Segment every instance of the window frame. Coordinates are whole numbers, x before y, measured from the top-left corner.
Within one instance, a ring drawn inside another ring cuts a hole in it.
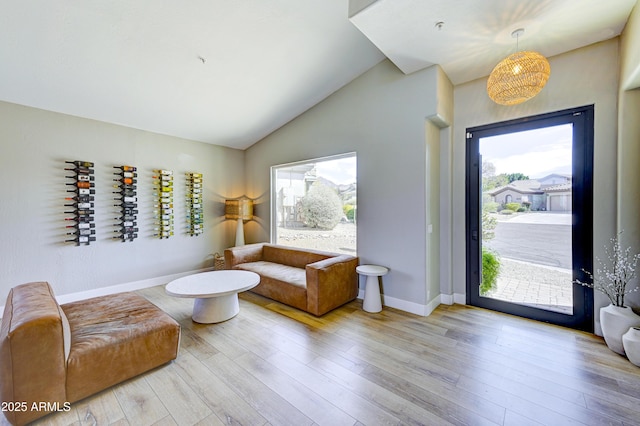
[[[356,161],[356,176],[357,174],[357,152],[353,151],[344,153],[326,156],[286,163],[274,165],[270,167],[270,243],[274,244],[278,244],[278,203],[277,174],[278,170],[307,164],[324,162],[353,157]],[[356,177],[356,192],[357,190],[357,175]],[[357,208],[357,200],[356,202],[356,210]]]

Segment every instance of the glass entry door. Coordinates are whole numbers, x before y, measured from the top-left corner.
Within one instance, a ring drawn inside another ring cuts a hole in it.
[[[593,327],[592,311],[593,307],[592,290],[573,283],[576,278],[582,278],[582,269],[591,270],[593,108],[588,107],[471,129],[467,133],[467,297],[470,304],[549,322],[589,330]]]

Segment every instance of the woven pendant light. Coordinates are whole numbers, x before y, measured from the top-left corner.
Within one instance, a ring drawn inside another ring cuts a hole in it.
[[[487,92],[490,98],[495,102],[502,105],[515,105],[526,101],[537,95],[545,85],[550,75],[550,66],[548,60],[539,53],[531,51],[519,51],[507,57],[497,64],[491,73],[487,82]],[[512,33],[513,37],[518,38],[525,30],[519,29]]]

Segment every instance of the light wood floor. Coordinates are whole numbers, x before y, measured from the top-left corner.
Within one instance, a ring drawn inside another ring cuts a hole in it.
[[[425,318],[386,308],[379,314],[365,313],[357,300],[318,319],[251,293],[241,295],[241,314],[226,322],[213,325],[197,325],[190,320],[193,300],[166,297],[162,286],[139,291],[179,321],[183,328],[180,353],[176,361],[73,405],[71,412],[54,414],[40,420],[39,424],[158,425],[368,425],[404,424],[423,425],[568,425],[583,424],[640,425],[640,369],[612,351],[596,336],[470,307],[441,306]]]

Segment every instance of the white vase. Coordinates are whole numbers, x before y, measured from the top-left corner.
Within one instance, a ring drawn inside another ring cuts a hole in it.
[[[622,337],[624,349],[627,357],[631,363],[635,365],[640,367],[640,327],[631,327]]]
[[[613,351],[621,355],[625,355],[624,345],[623,347],[622,337],[631,327],[640,326],[640,317],[634,313],[630,307],[618,307],[611,304],[600,309],[600,319],[603,336],[608,347]]]

